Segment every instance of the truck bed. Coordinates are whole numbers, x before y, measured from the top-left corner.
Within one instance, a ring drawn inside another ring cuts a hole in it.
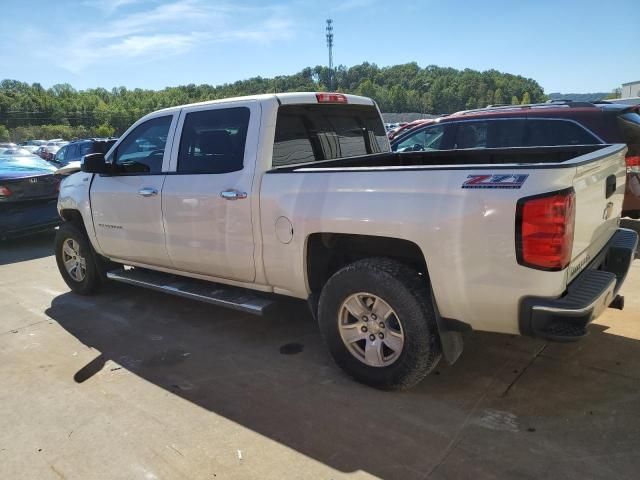
[[[580,164],[579,158],[611,146],[599,144],[594,145],[539,147],[459,150],[416,152],[407,152],[403,153],[393,152],[300,164],[272,169],[267,173],[278,173],[329,169],[362,168],[396,168],[400,167],[417,168],[430,167],[467,168],[471,165],[477,166],[486,165],[493,168],[497,165],[525,165],[529,168],[534,168],[538,165],[548,168],[549,164],[565,165],[574,167]],[[595,159],[590,154],[584,161],[589,163]],[[603,156],[608,153],[603,152]]]
[[[463,150],[381,154],[271,169],[262,179],[260,201],[264,264],[270,284],[282,291],[292,291],[293,287],[304,284],[305,256],[309,237],[316,234],[357,235],[397,238],[414,243],[423,253],[440,313],[445,318],[456,319],[472,325],[474,329],[506,333],[519,333],[519,325],[504,320],[517,318],[520,299],[528,295],[551,298],[562,297],[568,285],[597,255],[617,231],[625,184],[624,144],[534,148]],[[575,230],[570,265],[562,271],[547,271],[529,268],[518,263],[516,239],[517,206],[521,199],[570,189],[575,193]],[[275,226],[279,218],[288,219],[290,239],[285,244]],[[298,290],[292,294],[306,299],[307,290]]]

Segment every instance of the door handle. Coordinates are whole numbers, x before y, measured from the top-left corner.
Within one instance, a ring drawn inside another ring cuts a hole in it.
[[[146,197],[154,196],[158,194],[158,190],[153,188],[147,187],[139,190],[138,193],[140,195]]]
[[[243,199],[247,198],[247,193],[234,190],[225,190],[220,193],[220,195],[223,199],[228,200],[234,200]]]

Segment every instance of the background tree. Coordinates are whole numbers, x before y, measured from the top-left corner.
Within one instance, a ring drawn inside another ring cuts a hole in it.
[[[113,136],[115,132],[115,128],[110,125],[106,124],[102,124],[95,128],[95,135],[98,137],[109,137]]]
[[[10,138],[9,131],[4,125],[0,125],[0,142],[6,142],[10,141]]]
[[[68,84],[59,84],[46,89],[37,83],[30,84],[8,79],[0,82],[0,124],[8,128],[12,139],[61,137],[70,138],[77,136],[107,132],[103,127],[112,127],[114,135],[119,135],[138,118],[147,113],[165,107],[235,96],[273,92],[302,91],[327,91],[329,83],[329,72],[326,66],[306,67],[298,73],[270,78],[257,77],[216,86],[191,84],[157,90],[133,89],[118,87],[112,89],[96,88],[78,91]],[[542,101],[546,98],[540,85],[532,79],[493,70],[479,71],[468,69],[460,70],[432,65],[421,67],[415,62],[381,68],[374,64],[366,62],[352,67],[338,66],[335,70],[335,91],[359,94],[374,98],[383,112],[412,112],[443,114],[499,103],[510,98],[516,103],[528,93],[530,102]],[[49,132],[57,132],[61,134],[48,136]]]
[[[622,91],[621,88],[616,88],[608,95],[607,95],[606,99],[614,99],[621,98]]]
[[[520,102],[524,105],[531,104],[531,98],[530,93],[525,91],[522,98],[522,102]]]

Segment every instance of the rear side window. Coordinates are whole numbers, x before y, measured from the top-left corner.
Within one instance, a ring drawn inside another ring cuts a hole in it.
[[[274,167],[372,154],[390,151],[383,123],[376,108],[372,106],[356,105],[326,105],[284,105],[279,107],[277,119],[272,163]]]
[[[603,143],[577,123],[564,120],[527,120],[527,129],[525,137],[525,146],[552,146],[575,145],[589,145]]]
[[[246,139],[250,115],[250,110],[246,107],[207,110],[188,113],[185,118],[178,157],[177,173],[194,174],[208,174],[227,173],[242,170]]]
[[[505,148],[522,147],[524,141],[525,127],[526,120],[522,119],[514,119],[512,120],[498,120],[490,122],[489,127],[489,139],[488,143],[490,148]]]
[[[488,122],[482,121],[476,121],[472,122],[463,122],[458,124],[456,130],[454,146],[455,149],[462,149],[483,148],[487,148],[487,138]]]

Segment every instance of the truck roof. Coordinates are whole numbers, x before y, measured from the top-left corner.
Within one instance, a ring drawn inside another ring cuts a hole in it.
[[[189,106],[206,105],[211,104],[228,103],[238,101],[254,100],[263,102],[274,100],[281,104],[315,104],[320,103],[317,96],[322,94],[339,95],[347,99],[347,104],[375,105],[375,102],[370,98],[356,95],[328,92],[289,92],[285,93],[276,93],[252,95],[226,98],[175,106],[159,110],[152,113],[163,112],[173,112]],[[337,102],[327,102],[330,103],[339,103]]]

